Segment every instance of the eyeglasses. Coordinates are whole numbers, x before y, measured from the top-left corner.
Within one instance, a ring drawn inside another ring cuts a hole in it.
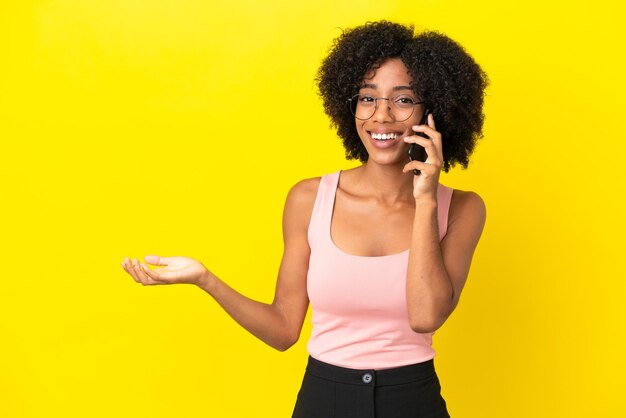
[[[405,94],[396,95],[389,98],[379,98],[366,94],[357,94],[348,100],[352,114],[359,120],[366,120],[372,117],[375,113],[377,109],[379,100],[387,100],[388,104],[388,109],[391,113],[396,121],[400,122],[409,119],[412,115],[416,106],[425,102],[417,101],[409,95]]]

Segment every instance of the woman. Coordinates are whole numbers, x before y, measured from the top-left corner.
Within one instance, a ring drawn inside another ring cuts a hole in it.
[[[482,135],[484,90],[488,81],[484,73],[457,43],[442,35],[430,32],[414,35],[413,28],[384,21],[364,25],[342,33],[321,66],[317,79],[325,108],[344,143],[347,157],[360,160],[363,164],[356,168],[299,182],[290,190],[285,205],[283,223],[285,249],[278,275],[275,297],[271,305],[252,300],[234,291],[196,260],[184,257],[146,256],[145,263],[163,267],[154,271],[138,261],[125,259],[122,266],[136,281],[146,285],[181,283],[195,284],[211,295],[239,324],[272,347],[284,351],[298,340],[309,302],[312,306],[313,331],[307,347],[311,356],[293,414],[296,418],[329,417],[448,417],[433,364],[432,333],[444,323],[458,303],[485,220],[485,207],[478,194],[453,190],[439,184],[439,174],[458,163],[466,167],[477,138]],[[425,149],[425,161],[408,160],[407,153],[410,146]]]

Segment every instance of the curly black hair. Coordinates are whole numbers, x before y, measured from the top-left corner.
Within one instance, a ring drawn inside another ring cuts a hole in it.
[[[344,145],[347,159],[357,159],[365,163],[368,159],[368,154],[357,133],[355,122],[347,100],[357,94],[365,76],[376,69],[387,59],[399,57],[408,69],[413,81],[412,87],[415,93],[435,115],[437,127],[443,138],[443,170],[447,171],[457,163],[466,169],[477,140],[483,136],[482,131],[484,116],[482,109],[485,89],[488,84],[487,75],[459,44],[443,34],[430,31],[414,34],[414,27],[386,21],[367,22],[366,24],[346,31],[335,40],[329,54],[322,63],[316,78],[324,108]]]

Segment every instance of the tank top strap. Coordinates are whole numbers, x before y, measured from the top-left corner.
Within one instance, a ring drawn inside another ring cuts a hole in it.
[[[324,175],[321,178],[308,229],[308,238],[311,245],[323,242],[319,240],[322,240],[330,229],[336,192],[341,171]]]
[[[437,196],[438,214],[438,222],[440,241],[444,238],[447,232],[449,211],[452,195],[454,189],[450,188],[439,183],[438,188]]]

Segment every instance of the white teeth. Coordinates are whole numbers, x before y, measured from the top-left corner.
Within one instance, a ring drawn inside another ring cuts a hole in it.
[[[394,139],[397,137],[397,134],[395,133],[382,134],[378,133],[372,133],[371,135],[373,139],[385,141],[387,140]]]

